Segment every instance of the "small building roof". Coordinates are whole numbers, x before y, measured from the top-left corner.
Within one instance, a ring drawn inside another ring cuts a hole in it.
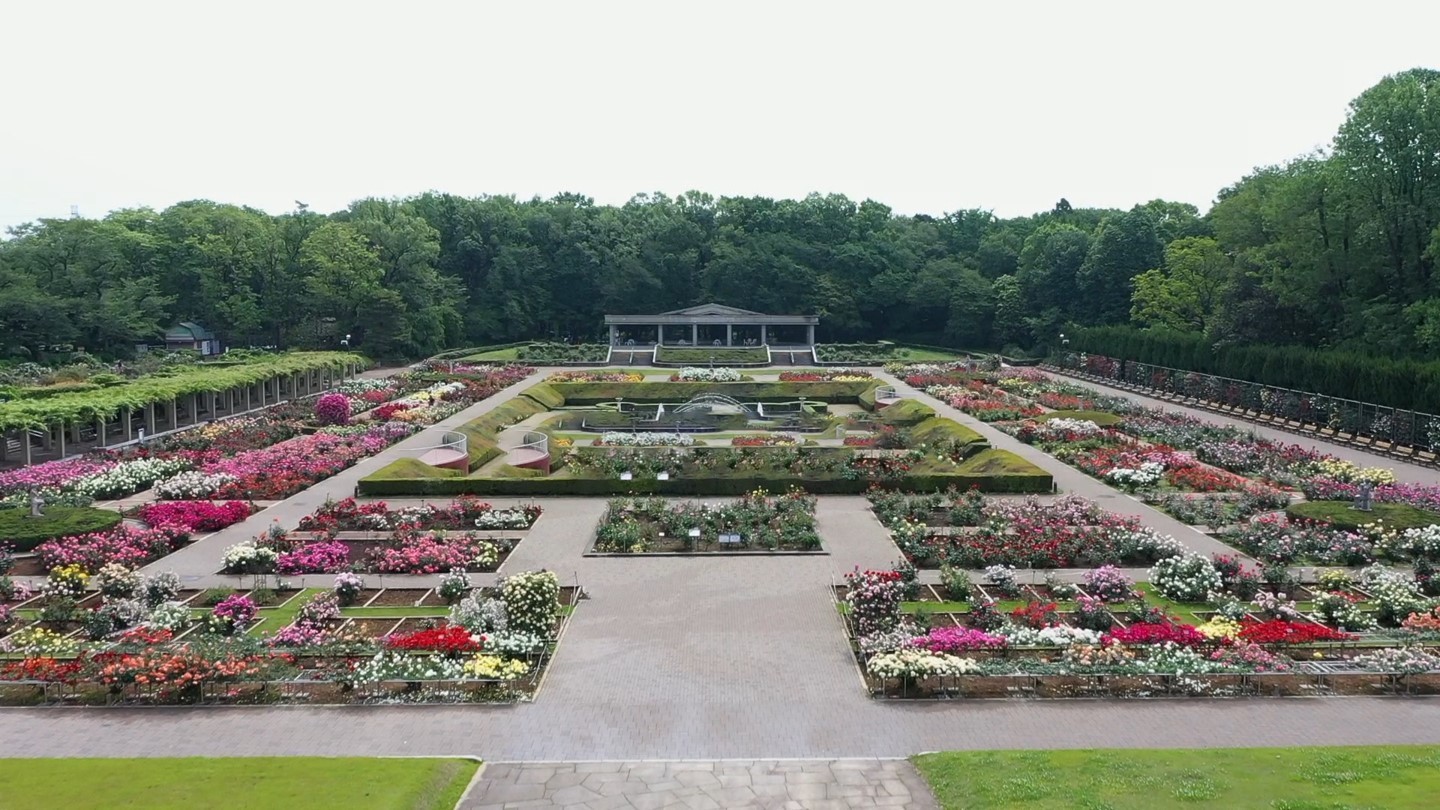
[[[216,336],[203,327],[193,322],[182,322],[166,330],[164,339],[168,342],[182,342],[212,340]]]
[[[711,302],[681,309],[650,315],[605,315],[605,324],[612,325],[736,324],[745,325],[818,325],[818,315],[779,315],[765,314]]]

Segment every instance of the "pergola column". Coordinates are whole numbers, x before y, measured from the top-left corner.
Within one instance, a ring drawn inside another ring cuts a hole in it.
[[[67,426],[63,423],[57,428],[59,452],[58,458],[62,459],[65,458],[66,452],[66,432]]]
[[[170,428],[172,431],[178,429],[178,400],[172,399],[169,404]]]
[[[106,422],[104,418],[97,418],[96,425],[98,446],[101,448],[107,447]]]
[[[246,384],[244,391],[244,406],[246,411],[251,410],[251,390],[252,386]]]
[[[155,402],[148,402],[145,407],[145,430],[148,435],[153,436],[156,432]]]
[[[29,427],[23,427],[20,432],[23,450],[23,457],[25,466],[30,466],[32,462],[31,432]]]
[[[133,440],[133,410],[127,407],[123,409],[124,429],[124,441],[128,443]]]

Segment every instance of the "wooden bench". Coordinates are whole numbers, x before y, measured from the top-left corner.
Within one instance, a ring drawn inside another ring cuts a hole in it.
[[[1409,460],[1415,457],[1416,451],[1413,446],[1405,445],[1396,445],[1389,449],[1389,454],[1397,458],[1404,460]]]

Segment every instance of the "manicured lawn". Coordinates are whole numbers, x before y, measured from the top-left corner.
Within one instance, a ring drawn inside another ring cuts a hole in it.
[[[1391,503],[1373,503],[1369,512],[1352,509],[1349,501],[1315,501],[1294,504],[1287,509],[1287,514],[1293,518],[1301,518],[1327,522],[1342,530],[1352,530],[1362,525],[1381,521],[1389,528],[1399,530],[1440,524],[1440,514],[1426,511],[1405,504]]]
[[[1040,418],[1044,420],[1055,419],[1059,418],[1094,422],[1097,426],[1104,427],[1116,424],[1122,421],[1122,417],[1112,413],[1096,411],[1069,411],[1063,410],[1049,413]]]
[[[475,361],[485,361],[516,360],[519,350],[519,346],[510,348],[477,353],[460,358],[458,362]]]
[[[914,759],[946,810],[1097,808],[1148,810],[1165,807],[1285,810],[1340,810],[1344,808],[1434,808],[1440,795],[1440,746],[1379,746],[1371,747],[1163,750],[988,751],[927,754]]]
[[[929,349],[907,348],[899,348],[895,353],[897,360],[909,362],[919,362],[954,361],[965,356],[959,352],[943,352]]]
[[[457,759],[294,758],[77,759],[0,759],[0,805],[9,810],[112,810],[116,808],[143,808],[147,810],[196,810],[200,808],[232,807],[263,810],[452,810],[479,764]]]

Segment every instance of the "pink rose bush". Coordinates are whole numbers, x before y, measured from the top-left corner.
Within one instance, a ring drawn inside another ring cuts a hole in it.
[[[130,568],[137,568],[173,552],[190,539],[190,533],[181,527],[165,525],[150,529],[138,529],[122,525],[109,531],[56,539],[41,544],[36,550],[44,566],[48,569],[66,565],[78,565],[88,572],[96,572],[106,564],[117,563]]]

